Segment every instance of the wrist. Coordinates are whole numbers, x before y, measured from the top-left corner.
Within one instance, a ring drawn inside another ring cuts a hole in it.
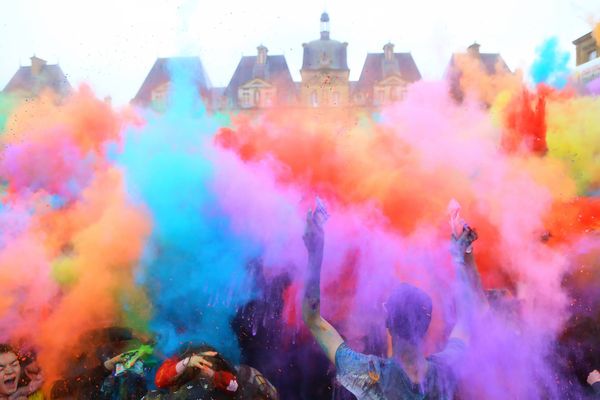
[[[323,256],[323,249],[318,249],[316,250],[310,251],[308,257],[310,263],[313,264],[320,264],[322,260]]]
[[[186,358],[180,361],[176,364],[176,370],[177,374],[181,374],[189,365],[191,361],[191,358],[189,357]]]

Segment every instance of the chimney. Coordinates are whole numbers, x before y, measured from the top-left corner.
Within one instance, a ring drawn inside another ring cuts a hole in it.
[[[268,48],[267,48],[261,44],[261,45],[257,47],[258,54],[257,61],[258,64],[266,64],[268,51]]]
[[[394,45],[391,43],[386,43],[383,48],[384,52],[385,59],[386,61],[390,61],[393,59],[393,55]]]
[[[479,44],[476,42],[475,42],[469,46],[467,50],[469,55],[479,57],[480,53],[480,44]]]
[[[35,76],[39,75],[46,64],[47,63],[44,59],[39,58],[34,55],[34,56],[30,58],[31,60],[31,66],[32,74]]]

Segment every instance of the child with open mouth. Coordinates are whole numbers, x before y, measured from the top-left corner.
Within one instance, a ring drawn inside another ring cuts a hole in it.
[[[0,399],[8,399],[10,395],[14,394],[17,390],[19,378],[21,375],[21,368],[16,351],[10,346],[6,344],[0,344]]]

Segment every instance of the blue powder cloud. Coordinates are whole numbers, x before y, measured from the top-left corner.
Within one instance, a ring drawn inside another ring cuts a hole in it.
[[[240,236],[232,230],[228,216],[223,212],[211,187],[214,178],[213,166],[207,157],[210,152],[212,136],[219,126],[206,112],[193,84],[193,72],[171,64],[172,87],[168,107],[163,115],[152,114],[148,116],[147,125],[140,131],[127,132],[124,150],[119,156],[119,162],[124,171],[128,189],[135,201],[143,203],[150,213],[153,223],[153,231],[144,255],[138,279],[146,288],[153,307],[152,330],[159,335],[159,348],[170,355],[186,342],[205,342],[213,345],[234,362],[239,360],[239,350],[236,338],[230,327],[230,321],[237,309],[251,298],[251,281],[246,270],[246,263],[261,251],[249,238]]]
[[[568,65],[570,57],[569,52],[562,51],[559,46],[558,38],[553,37],[546,40],[541,46],[536,49],[536,57],[530,71],[533,80],[536,84],[544,83],[561,90],[567,83],[570,72]]]

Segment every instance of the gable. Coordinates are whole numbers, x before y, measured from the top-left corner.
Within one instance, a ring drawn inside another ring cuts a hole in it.
[[[266,81],[262,79],[257,78],[249,81],[239,86],[239,89],[244,89],[263,88],[269,88],[273,87],[273,85]]]
[[[376,83],[377,86],[404,86],[408,83],[405,80],[404,81],[400,75],[401,74],[394,74]]]

